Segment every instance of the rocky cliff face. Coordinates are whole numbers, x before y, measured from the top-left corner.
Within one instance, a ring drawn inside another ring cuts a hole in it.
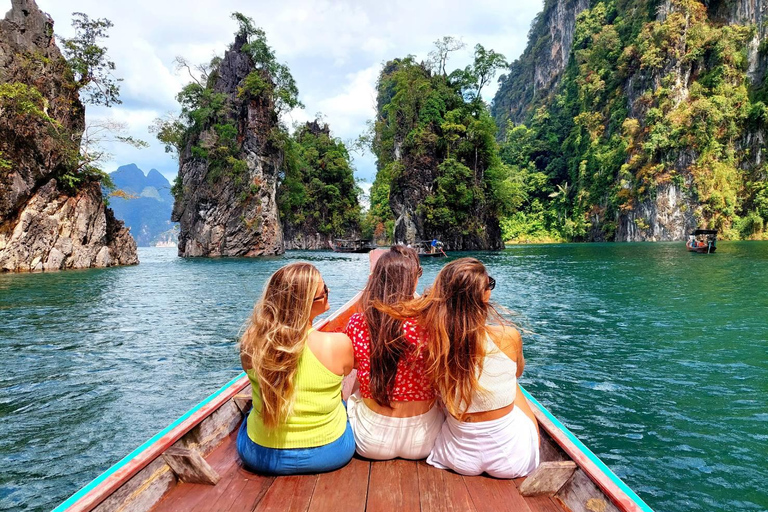
[[[180,222],[179,255],[183,257],[252,256],[281,254],[284,250],[282,229],[279,220],[276,199],[276,188],[278,173],[282,160],[282,154],[269,137],[279,123],[274,104],[268,95],[238,94],[244,80],[255,68],[251,58],[240,49],[246,42],[244,37],[238,36],[219,65],[213,87],[215,93],[225,94],[229,109],[228,120],[236,129],[236,151],[232,158],[221,167],[217,167],[210,156],[222,137],[213,124],[189,140],[180,157],[179,175],[182,187],[175,201],[172,220]],[[265,74],[263,80],[270,80]]]
[[[618,215],[616,241],[675,241],[684,240],[687,234],[698,227],[704,218],[702,207],[694,191],[693,180],[690,170],[700,156],[693,149],[686,149],[673,156],[675,170],[685,179],[685,187],[668,184],[660,185],[653,197],[638,202],[634,208]],[[766,69],[766,53],[758,51],[761,40],[765,40],[768,28],[765,23],[768,5],[760,0],[720,0],[707,3],[707,14],[713,22],[729,25],[750,25],[754,27],[754,34],[747,47],[747,78],[753,87],[762,85]],[[674,106],[689,99],[691,86],[695,77],[707,71],[689,62],[668,58],[663,69],[651,74],[636,72],[627,79],[625,89],[627,94],[629,117],[642,119],[647,115],[648,105],[643,102],[643,93],[667,86]],[[744,132],[740,142],[741,165],[747,167],[760,167],[764,148],[764,131],[758,128]],[[671,0],[665,0],[656,8],[656,21],[662,22],[670,15],[680,10],[680,6]],[[677,53],[685,55],[686,38],[684,33],[677,42]]]
[[[570,58],[577,15],[589,7],[589,0],[547,0],[541,13],[534,19],[529,35],[529,43],[521,57],[511,65],[507,74],[499,79],[499,88],[495,96],[492,109],[501,130],[505,129],[506,122],[523,123],[536,103],[549,96],[555,88]]]
[[[72,75],[53,38],[53,20],[39,9],[33,0],[12,0],[12,8],[0,23],[0,105],[0,271],[26,271],[97,267],[138,263],[135,244],[129,233],[104,205],[99,183],[82,183],[76,190],[62,186],[60,178],[72,170],[84,125],[84,110],[73,82]]]
[[[285,250],[317,250],[330,248],[334,237],[328,234],[321,234],[315,223],[310,223],[305,220],[301,223],[294,223],[283,219],[284,237],[284,246]],[[330,130],[328,125],[320,125],[317,120],[313,122],[307,122],[304,129],[314,137],[323,136],[330,137]]]

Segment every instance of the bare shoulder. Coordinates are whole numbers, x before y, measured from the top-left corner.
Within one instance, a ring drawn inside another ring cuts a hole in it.
[[[349,337],[344,333],[323,333],[323,335],[327,337],[327,342],[331,345],[336,348],[344,348],[351,345],[351,341]]]
[[[323,351],[334,353],[345,352],[351,345],[351,340],[345,333],[334,333],[315,331],[309,334],[309,341],[313,346],[313,348],[317,348]]]
[[[493,342],[498,346],[500,350],[513,360],[516,360],[517,356],[522,350],[522,339],[518,330],[512,326],[500,325],[489,325],[487,328]]]

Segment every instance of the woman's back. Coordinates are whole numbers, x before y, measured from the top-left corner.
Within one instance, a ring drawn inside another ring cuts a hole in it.
[[[338,438],[344,431],[346,424],[346,413],[341,400],[341,384],[343,375],[335,373],[321,362],[313,351],[308,340],[301,354],[293,383],[294,402],[289,415],[276,428],[270,429],[265,426],[261,415],[262,403],[258,380],[254,369],[246,370],[252,385],[253,408],[248,417],[248,434],[253,441],[263,446],[274,448],[285,448],[312,447],[326,444]]]
[[[423,333],[414,320],[405,320],[402,326],[403,337],[408,341],[408,348],[397,364],[397,369],[389,396],[391,402],[433,401],[435,397],[435,392],[424,370],[425,361],[424,354],[425,342]],[[352,341],[356,364],[358,372],[357,377],[360,384],[360,391],[363,398],[373,400],[371,389],[371,340],[364,314],[358,313],[353,315],[350,319],[345,332]]]
[[[481,371],[478,372],[477,387],[474,392],[470,403],[467,408],[462,405],[459,410],[464,410],[468,413],[475,413],[498,410],[514,403],[517,389],[517,363],[501,350],[489,335],[485,339],[485,353]]]
[[[292,263],[276,271],[268,281],[261,300],[256,303],[249,325],[241,339],[241,362],[251,382],[253,407],[238,433],[238,452],[247,469],[274,474],[290,474],[329,471],[347,463],[354,452],[354,439],[341,398],[341,378],[352,369],[354,360],[351,343],[344,334],[315,332],[311,323],[316,317],[329,309],[328,288],[316,268],[306,263]]]

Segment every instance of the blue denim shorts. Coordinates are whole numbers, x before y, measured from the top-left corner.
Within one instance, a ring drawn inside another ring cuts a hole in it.
[[[274,475],[288,475],[318,473],[336,470],[346,465],[351,459],[355,452],[355,445],[354,438],[349,421],[347,421],[345,430],[341,437],[329,444],[310,448],[301,448],[281,449],[264,447],[252,441],[247,434],[247,417],[242,423],[237,436],[237,447],[238,453],[246,469],[258,473]]]

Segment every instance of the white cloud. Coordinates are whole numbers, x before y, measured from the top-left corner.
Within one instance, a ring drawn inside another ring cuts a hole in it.
[[[232,11],[242,11],[265,30],[279,60],[288,64],[297,82],[306,111],[289,113],[288,120],[302,122],[313,118],[315,112],[322,111],[335,136],[345,140],[355,138],[365,129],[365,121],[373,117],[374,86],[382,63],[390,59],[412,54],[423,60],[431,49],[433,41],[445,35],[460,36],[467,44],[467,49],[454,55],[448,67],[463,67],[471,61],[473,46],[478,43],[502,53],[511,61],[518,57],[524,48],[530,23],[544,2],[511,2],[507,0],[481,0],[472,4],[457,0],[438,1],[390,0],[292,0],[269,2],[188,0],[109,2],[101,0],[38,0],[39,7],[53,15],[57,35],[71,36],[70,18],[73,11],[85,12],[92,18],[107,17],[115,23],[106,44],[117,67],[116,75],[122,77],[122,106],[113,110],[113,116],[128,122],[130,133],[151,143],[152,147],[141,151],[123,147],[110,148],[115,157],[106,170],[135,161],[145,170],[154,167],[169,176],[178,166],[147,130],[150,121],[170,110],[177,110],[175,95],[188,80],[174,71],[173,62],[175,55],[183,55],[191,62],[207,62],[215,54],[221,55],[232,41],[236,23],[229,17]],[[359,176],[372,181],[375,162],[370,155],[355,158]],[[489,100],[497,88],[495,82],[482,92]],[[101,110],[88,107],[88,118],[103,114]]]

